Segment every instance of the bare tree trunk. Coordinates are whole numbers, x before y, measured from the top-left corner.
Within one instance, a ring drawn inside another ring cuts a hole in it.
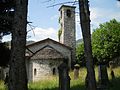
[[[12,36],[12,46],[11,51],[12,49],[11,54],[10,67],[9,78],[8,89],[11,90],[28,90],[27,85],[27,77],[25,63],[25,54],[26,38],[26,33],[27,17],[27,10],[28,0],[14,0],[15,6],[15,13],[13,25]]]
[[[91,41],[90,26],[90,14],[89,9],[88,0],[79,0],[79,5],[80,15],[80,19],[82,32],[84,44],[84,48],[86,61],[87,72],[88,76],[88,90],[96,90],[96,85],[95,74],[93,62],[92,52]]]

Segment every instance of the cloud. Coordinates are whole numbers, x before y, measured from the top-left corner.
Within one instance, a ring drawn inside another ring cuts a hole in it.
[[[58,31],[51,27],[49,28],[37,28],[39,27],[35,28],[35,29],[30,31],[30,32],[27,33],[27,40],[38,41],[48,38],[50,38],[54,40],[58,41],[57,32]],[[3,37],[2,41],[6,42],[4,41],[10,41],[11,39],[11,35],[7,35]]]
[[[43,28],[36,28],[32,31],[28,32],[28,36],[29,36],[31,37],[27,39],[29,40],[38,41],[48,38],[50,38],[56,40],[57,40],[57,30],[56,30],[53,28],[45,28],[47,29]]]
[[[60,15],[55,15],[53,16],[49,19],[53,20],[57,19],[59,16]]]
[[[98,27],[100,23],[103,23],[108,21],[114,18],[118,20],[120,19],[120,12],[115,11],[110,9],[100,8],[90,8],[91,14],[90,18],[91,16],[91,24],[96,27]]]
[[[92,31],[92,30],[98,27],[99,25],[100,24],[101,24],[110,20],[114,18],[117,20],[120,20],[120,12],[116,11],[115,10],[106,8],[92,7],[91,9],[90,7],[90,12],[91,26],[91,33]],[[79,16],[80,15],[76,14],[76,39],[78,39],[82,37],[81,29],[80,24]]]
[[[8,35],[3,36],[2,42],[3,41],[4,42],[11,41],[11,35],[12,34]]]
[[[109,8],[94,7],[90,7],[90,12],[91,24],[91,28],[94,29],[99,26],[100,23],[103,23],[110,20],[114,18],[118,20],[120,20],[120,12],[115,9],[111,8],[107,9]],[[59,40],[58,39],[57,35],[58,29],[56,31],[56,29],[52,27],[44,28],[39,27],[37,28],[36,28],[32,31],[28,32],[28,36],[32,36],[26,40],[32,40],[37,41],[42,40],[46,38],[51,38],[55,40]],[[77,12],[76,17],[76,39],[78,39],[82,37],[81,32],[80,22],[79,18],[79,14]],[[54,15],[49,19],[51,20],[55,20],[57,19],[59,15],[57,14],[55,15]],[[3,39],[6,41],[10,38],[10,36],[9,38],[8,36]],[[120,2],[117,2],[116,6],[117,5],[119,8],[120,6]],[[98,1],[100,0],[96,0],[96,2]],[[34,34],[35,32],[35,36]]]

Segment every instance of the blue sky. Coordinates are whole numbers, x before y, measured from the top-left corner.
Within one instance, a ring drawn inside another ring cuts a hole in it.
[[[63,2],[73,1],[75,0],[52,0],[49,2],[44,2],[48,0],[29,0],[28,9],[28,21],[32,22],[31,25],[34,26],[34,29],[28,32],[28,36],[31,36],[27,38],[29,39],[27,40],[32,40],[37,41],[42,40],[46,38],[51,38],[55,40],[58,40],[57,33],[59,29],[59,22],[58,24],[59,13],[58,9],[60,8],[60,5],[48,8],[47,7],[55,4]],[[99,26],[100,23],[103,23],[110,20],[114,18],[120,21],[120,3],[115,0],[88,0],[90,1],[89,5],[90,3],[91,25],[91,33],[92,31],[92,30]],[[79,17],[78,13],[76,13],[76,39],[78,39],[82,38],[82,36],[80,27],[79,23]],[[5,38],[4,36],[4,41],[6,41],[10,40],[10,36],[6,36]],[[79,12],[78,11],[78,5],[76,5],[76,12]],[[29,31],[30,27],[28,24],[28,29]],[[67,5],[71,5],[73,4],[69,4]]]

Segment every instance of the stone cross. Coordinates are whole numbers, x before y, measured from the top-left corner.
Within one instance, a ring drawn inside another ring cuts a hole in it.
[[[80,68],[79,64],[75,64],[74,67],[74,78],[75,80],[79,78],[79,68]]]
[[[114,62],[112,61],[110,61],[109,64],[110,69],[113,69],[114,67]]]
[[[112,79],[112,81],[115,77],[113,69],[115,66],[114,67],[114,62],[112,61],[109,62],[110,71],[110,75]]]
[[[70,90],[70,83],[69,70],[68,65],[64,62],[61,64],[60,65],[58,68],[59,72],[59,90]]]

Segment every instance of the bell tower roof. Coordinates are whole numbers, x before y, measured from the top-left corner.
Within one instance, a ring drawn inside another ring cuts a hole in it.
[[[63,5],[59,8],[59,12],[63,7],[72,8],[77,8],[75,6]]]

